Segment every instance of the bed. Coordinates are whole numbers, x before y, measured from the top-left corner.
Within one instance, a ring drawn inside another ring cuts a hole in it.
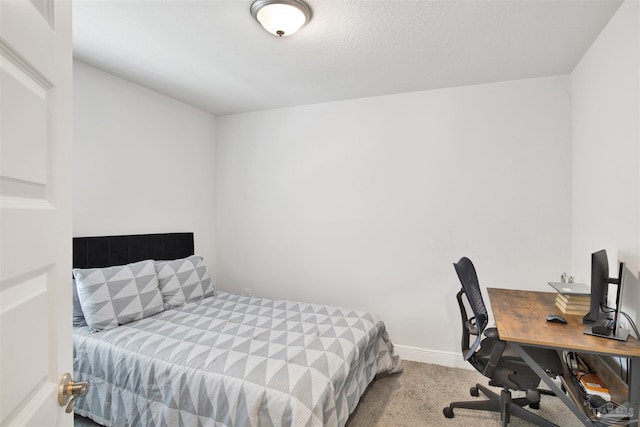
[[[375,375],[400,372],[401,364],[382,321],[372,314],[362,311],[315,304],[246,296],[215,290],[203,260],[193,253],[193,233],[163,234],[74,238],[74,378],[90,381],[88,394],[76,402],[75,412],[107,426],[344,426]],[[119,291],[134,275],[137,291]]]

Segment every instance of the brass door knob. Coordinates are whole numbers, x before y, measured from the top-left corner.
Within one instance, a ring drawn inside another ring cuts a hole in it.
[[[71,414],[76,398],[84,395],[87,393],[89,386],[89,382],[86,381],[74,382],[70,373],[65,373],[61,379],[58,392],[58,401],[60,406],[66,406],[65,412]]]

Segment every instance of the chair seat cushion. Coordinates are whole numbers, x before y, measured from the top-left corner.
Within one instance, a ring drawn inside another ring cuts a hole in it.
[[[511,345],[507,345],[498,364],[493,376],[493,380],[500,385],[516,390],[526,390],[538,387],[540,379],[530,366],[520,357]],[[560,358],[555,350],[536,347],[522,346],[525,351],[551,376],[561,375],[564,372]],[[484,372],[484,369],[488,363],[493,349],[498,341],[491,338],[485,338],[481,344],[481,348],[474,354],[470,360],[471,364],[480,372]]]
[[[553,376],[562,375],[564,370],[561,360],[556,350],[545,348],[525,346],[521,346],[527,353],[530,356],[539,364],[542,369],[546,371],[548,375]],[[510,350],[515,352],[509,345]]]
[[[527,346],[521,346],[547,373],[553,376],[563,374],[563,366],[556,350],[544,348]],[[480,350],[476,352],[475,357],[481,361],[486,363],[490,357],[496,342],[497,341],[486,337],[482,342]],[[512,346],[508,344],[505,349],[502,356],[502,361],[510,360],[514,362],[519,361],[526,364],[521,358]]]

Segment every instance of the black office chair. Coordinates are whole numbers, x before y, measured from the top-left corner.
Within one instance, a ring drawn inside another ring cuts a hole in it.
[[[446,418],[454,418],[453,408],[461,408],[500,412],[503,427],[507,426],[511,414],[540,426],[558,426],[522,407],[528,406],[532,409],[539,409],[540,393],[553,394],[552,392],[537,389],[540,379],[536,374],[505,341],[500,340],[496,328],[486,328],[488,321],[488,314],[482,297],[476,272],[472,262],[464,256],[454,266],[463,288],[456,294],[462,319],[462,349],[464,357],[475,369],[490,379],[489,385],[503,388],[499,395],[479,383],[470,389],[471,395],[477,397],[480,391],[490,399],[461,402],[453,402],[442,410]],[[526,347],[527,352],[552,378],[563,373],[562,363],[556,351],[549,349]],[[511,399],[511,390],[526,391],[525,397]],[[464,294],[474,316],[469,318],[463,298]],[[470,347],[470,338],[473,334],[476,338]]]

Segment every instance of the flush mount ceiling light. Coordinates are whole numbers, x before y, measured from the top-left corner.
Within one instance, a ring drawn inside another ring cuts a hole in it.
[[[250,9],[251,15],[269,32],[278,36],[288,36],[296,32],[310,20],[311,16],[311,10],[308,5],[300,0],[257,0],[252,3]]]

